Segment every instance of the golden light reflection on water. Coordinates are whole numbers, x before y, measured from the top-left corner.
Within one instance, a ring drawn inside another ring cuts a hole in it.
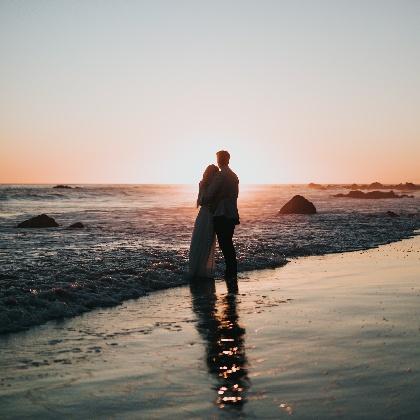
[[[193,308],[198,317],[197,330],[205,341],[206,349],[206,361],[209,373],[216,379],[216,392],[215,403],[221,408],[228,406],[233,406],[241,408],[246,401],[246,394],[249,387],[248,373],[246,367],[247,363],[244,343],[245,329],[240,326],[237,311],[237,295],[231,294],[216,296],[214,280],[206,280],[191,285]]]

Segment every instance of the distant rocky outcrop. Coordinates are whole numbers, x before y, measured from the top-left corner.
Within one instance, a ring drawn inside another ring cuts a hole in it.
[[[308,200],[304,197],[300,195],[296,195],[289,201],[280,209],[279,214],[316,214],[316,209],[313,203]]]
[[[59,189],[72,189],[74,188],[68,185],[60,184],[55,186],[52,188]]]
[[[408,191],[416,190],[420,190],[420,185],[417,185],[410,182],[406,182],[405,184],[400,183],[400,184],[394,186],[395,188],[393,189],[402,190],[410,190]]]
[[[328,188],[329,187],[320,184],[314,183],[313,184],[312,182],[308,184],[308,188],[319,190],[324,190]]]
[[[399,217],[399,214],[396,213],[392,211],[387,211],[386,214],[387,216],[395,218],[395,217]]]
[[[344,197],[348,198],[365,199],[381,199],[404,198],[413,198],[414,196],[405,194],[401,195],[395,194],[394,191],[384,192],[386,191],[372,191],[364,193],[363,191],[357,190],[353,190],[346,194],[336,194],[332,196],[341,198]]]
[[[409,182],[397,184],[383,184],[379,182],[375,182],[368,184],[355,184],[357,183],[349,184],[331,184],[325,185],[312,182],[308,184],[308,188],[319,190],[324,190],[342,188],[350,190],[390,190],[411,191],[420,190],[420,185]]]
[[[36,216],[22,222],[17,225],[17,228],[42,228],[57,227],[60,225],[52,218],[45,214],[41,214],[41,215]]]
[[[346,189],[355,190],[399,190],[409,191],[420,190],[420,185],[417,185],[410,182],[403,183],[397,184],[383,184],[379,182],[375,182],[368,184],[359,184],[343,185],[342,187]]]
[[[322,184],[312,183],[312,182],[307,185],[308,187],[308,188],[316,190],[325,190],[334,189],[343,188],[341,185],[337,184]]]
[[[83,229],[85,227],[82,222],[78,222],[74,223],[67,227],[66,229],[72,229],[70,230],[77,229]]]

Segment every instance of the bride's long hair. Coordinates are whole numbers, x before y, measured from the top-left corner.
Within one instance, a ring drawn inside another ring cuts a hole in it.
[[[200,192],[199,193],[199,197],[197,201],[197,207],[199,207],[201,199],[201,194],[204,189],[207,188],[213,178],[215,174],[219,172],[219,168],[216,165],[212,164],[208,166],[207,167],[203,174],[202,179],[199,184],[199,188]]]
[[[217,166],[213,164],[210,164],[205,170],[203,174],[202,179],[200,183],[200,185],[207,186],[209,185],[213,177],[219,170]]]

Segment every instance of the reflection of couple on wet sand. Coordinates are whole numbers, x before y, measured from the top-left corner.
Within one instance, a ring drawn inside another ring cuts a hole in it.
[[[197,316],[197,330],[205,341],[206,349],[206,360],[208,371],[216,380],[216,402],[219,407],[230,406],[241,408],[246,401],[246,393],[249,386],[244,343],[245,329],[238,324],[237,303],[237,294],[229,293],[220,298],[216,296],[214,279],[210,279],[203,282],[192,282],[191,287],[193,309]]]
[[[239,222],[239,216],[237,206],[237,201],[239,189],[239,179],[229,166],[230,154],[223,150],[216,153],[218,167],[212,164],[207,167],[199,184],[199,190],[197,204],[200,209],[196,219],[192,236],[189,255],[189,273],[192,279],[198,281],[205,278],[213,278],[214,273],[216,236],[226,264],[225,277],[229,292],[237,292],[237,265],[236,254],[232,239],[235,227]]]

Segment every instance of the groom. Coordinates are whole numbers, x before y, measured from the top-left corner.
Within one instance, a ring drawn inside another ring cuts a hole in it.
[[[214,215],[214,227],[219,245],[224,257],[226,266],[225,276],[229,291],[237,291],[237,265],[236,254],[232,239],[236,225],[240,223],[237,205],[237,201],[239,190],[239,180],[236,174],[229,168],[230,154],[226,151],[222,150],[216,153],[218,165],[220,170],[211,184],[208,191],[207,198]]]

